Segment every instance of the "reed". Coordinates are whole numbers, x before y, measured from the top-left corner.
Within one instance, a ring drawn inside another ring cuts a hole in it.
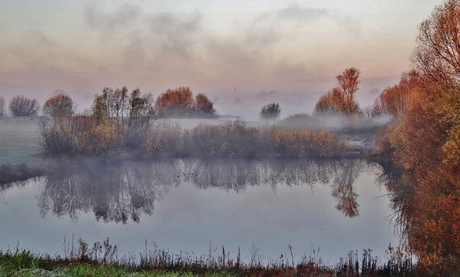
[[[288,246],[290,255],[282,255],[276,259],[268,259],[270,262],[263,262],[258,255],[257,247],[253,246],[250,262],[241,261],[240,251],[234,259],[223,247],[214,247],[210,244],[208,253],[199,256],[185,252],[175,254],[153,243],[153,249],[149,249],[146,240],[144,252],[137,255],[132,254],[119,257],[117,245],[112,245],[108,238],[102,242],[97,242],[91,245],[80,239],[75,246],[73,237],[71,242],[64,241],[64,253],[57,254],[52,257],[47,254],[37,254],[27,250],[20,249],[18,245],[15,250],[0,250],[0,275],[13,276],[136,276],[351,276],[423,276],[423,272],[418,271],[415,265],[407,259],[403,261],[395,262],[396,256],[390,256],[389,260],[379,265],[377,257],[372,255],[372,250],[364,249],[361,255],[356,251],[352,251],[336,265],[324,265],[321,259],[319,249],[313,249],[309,256],[303,255],[299,261],[295,261],[292,251],[292,246]]]

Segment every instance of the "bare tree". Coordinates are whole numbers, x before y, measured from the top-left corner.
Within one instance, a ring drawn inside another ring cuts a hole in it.
[[[39,111],[40,107],[36,99],[30,99],[23,96],[15,96],[11,101],[9,107],[9,109],[12,115],[17,117],[22,116],[37,116]]]

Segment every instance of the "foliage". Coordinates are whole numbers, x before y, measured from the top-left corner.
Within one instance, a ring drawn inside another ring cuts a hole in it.
[[[402,74],[399,84],[389,87],[387,87],[375,101],[370,115],[374,116],[391,115],[399,119],[399,120],[403,120],[405,110],[410,92],[417,86],[420,79],[416,71],[412,70],[412,71]]]
[[[278,103],[273,103],[263,106],[260,112],[260,118],[263,119],[267,120],[268,119],[276,119],[280,116],[281,112],[281,110]]]
[[[68,96],[63,94],[59,94],[59,95],[49,98],[45,103],[43,107],[43,115],[53,117],[68,116],[74,113],[73,106],[73,100]]]
[[[195,110],[198,115],[213,115],[215,114],[215,110],[213,107],[213,103],[209,100],[207,96],[201,93],[195,96]]]
[[[173,90],[169,89],[158,97],[155,102],[155,107],[158,111],[160,116],[167,117],[176,117],[199,116],[205,116],[214,115],[215,111],[213,107],[213,103],[210,101],[206,95],[199,93],[194,100],[193,94],[189,87],[179,87]]]
[[[460,49],[458,46],[458,36],[460,33],[460,18],[459,14],[460,8],[460,2],[457,0],[446,0],[443,4],[436,6],[430,17],[422,22],[419,27],[419,34],[417,38],[418,45],[414,51],[411,59],[420,75],[433,82],[445,81],[452,82],[457,82],[460,76]]]
[[[36,99],[30,99],[23,96],[15,96],[10,102],[9,109],[12,115],[17,117],[22,116],[37,116],[40,107]]]
[[[429,273],[460,272],[460,208],[458,204],[460,196],[460,87],[458,82],[460,75],[458,38],[460,34],[459,23],[460,0],[447,0],[444,4],[437,6],[429,18],[422,23],[419,28],[418,45],[411,57],[417,71],[403,76],[399,85],[389,89],[382,97],[388,105],[388,111],[400,118],[399,124],[381,132],[379,140],[380,149],[393,157],[394,161],[407,172],[402,182],[414,191],[410,203],[403,203],[401,211],[405,213],[404,231],[407,236],[409,247],[416,255],[422,267]],[[397,101],[390,100],[395,97]]]
[[[204,124],[200,124],[185,135],[185,145],[189,145],[188,149],[193,149],[191,155],[199,157],[228,157],[232,158],[269,157],[287,157],[291,158],[312,157],[334,157],[343,155],[348,149],[348,146],[335,135],[328,131],[297,130],[270,128],[263,128],[247,127],[244,121],[233,122],[215,126]]]
[[[186,116],[191,114],[193,110],[194,105],[193,94],[189,87],[179,87],[173,90],[169,89],[163,93],[156,99],[155,106],[159,112],[161,116]]]
[[[330,91],[325,94],[321,96],[315,107],[315,112],[318,114],[343,114],[348,115],[361,113],[359,107],[354,98],[355,93],[357,92],[359,88],[358,85],[360,82],[359,78],[360,72],[357,68],[348,68],[343,72],[335,77],[338,83],[337,86]]]
[[[136,88],[128,98],[126,88],[113,90],[109,88],[104,88],[102,95],[96,95],[91,111],[85,114],[63,113],[50,113],[51,116],[42,118],[39,128],[40,142],[47,156],[65,156],[69,157],[77,155],[94,156],[104,159],[117,156],[122,156],[128,149],[134,153],[142,151],[142,146],[150,135],[151,129],[151,123],[154,118],[153,102],[150,94],[144,95]],[[70,96],[66,101],[72,102]],[[52,97],[49,101],[53,101]]]

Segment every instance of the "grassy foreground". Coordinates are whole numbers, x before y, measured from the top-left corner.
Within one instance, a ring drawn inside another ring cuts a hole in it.
[[[389,252],[389,259],[382,265],[378,265],[377,257],[372,255],[370,250],[363,250],[360,256],[357,252],[351,252],[336,265],[323,265],[318,252],[313,251],[313,255],[302,257],[297,263],[291,253],[291,257],[283,256],[266,264],[253,256],[248,263],[241,260],[240,254],[234,259],[222,248],[222,253],[218,254],[210,250],[209,255],[194,256],[186,253],[174,254],[156,247],[152,250],[146,250],[138,256],[118,257],[117,247],[110,244],[108,239],[101,243],[97,242],[90,246],[82,240],[78,240],[78,246],[74,246],[62,256],[58,255],[52,257],[47,254],[37,254],[27,250],[20,249],[4,251],[0,249],[0,276],[350,276],[424,276],[412,263],[412,257],[401,255],[399,251]]]

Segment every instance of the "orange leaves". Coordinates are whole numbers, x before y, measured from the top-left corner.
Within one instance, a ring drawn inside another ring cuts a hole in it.
[[[57,117],[68,116],[72,114],[73,114],[73,100],[68,96],[63,94],[59,94],[59,95],[49,98],[45,103],[43,107],[43,113],[44,115],[48,115],[54,117],[59,116]]]
[[[173,90],[170,89],[163,93],[156,99],[155,106],[161,116],[182,116],[205,115],[212,115],[216,112],[213,107],[213,103],[208,99],[206,95],[199,93],[194,100],[193,94],[189,87],[179,87]]]
[[[346,144],[340,141],[337,136],[327,131],[297,130],[279,130],[273,134],[272,140],[274,151],[277,155],[284,157],[294,157],[298,158],[303,157],[325,157],[338,156],[344,152],[347,148]]]
[[[404,114],[410,92],[414,89],[419,85],[420,79],[418,75],[415,71],[411,71],[402,75],[399,84],[391,87],[387,87],[376,100],[372,108],[372,116],[378,116],[386,114],[394,116],[400,120],[404,120]]]
[[[323,95],[317,103],[315,107],[315,112],[320,114],[335,113],[350,115],[351,114],[356,114],[360,112],[358,104],[354,101],[354,94],[358,91],[359,77],[360,71],[355,68],[344,69],[346,70],[341,74],[336,76],[337,82],[338,80],[338,85],[330,91]]]
[[[156,106],[164,108],[171,108],[182,110],[188,110],[192,109],[193,105],[193,94],[189,87],[179,87],[174,90],[168,90],[164,93],[159,96],[156,101]]]
[[[184,139],[191,150],[194,156],[215,157],[237,157],[241,158],[254,157],[275,157],[294,158],[317,157],[332,157],[342,155],[347,149],[347,145],[343,142],[335,135],[327,131],[295,130],[246,127],[244,122],[237,122],[214,126],[204,124],[200,124],[191,131],[189,138],[184,137]]]

